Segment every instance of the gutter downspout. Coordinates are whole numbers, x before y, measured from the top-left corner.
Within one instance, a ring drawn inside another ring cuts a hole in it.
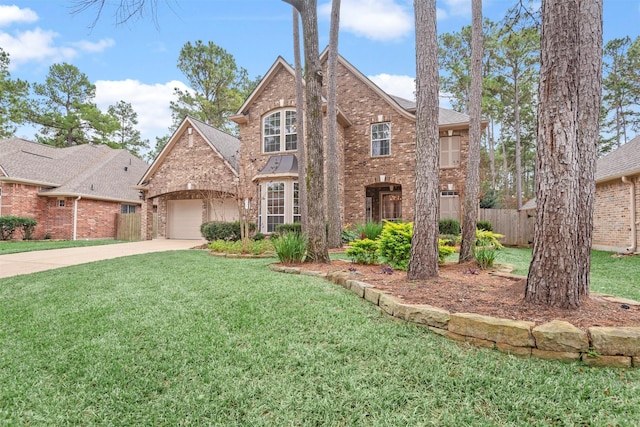
[[[79,196],[75,199],[74,204],[73,224],[73,241],[77,240],[77,218],[78,202],[81,198],[83,196]]]
[[[627,248],[627,251],[631,253],[635,253],[637,249],[637,227],[638,223],[636,219],[637,217],[636,206],[635,187],[635,183],[626,176],[622,176],[622,182],[629,185],[630,193],[630,220],[631,242],[631,246]]]

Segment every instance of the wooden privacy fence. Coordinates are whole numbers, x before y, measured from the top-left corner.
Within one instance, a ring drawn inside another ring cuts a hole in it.
[[[133,241],[137,241],[141,239],[141,213],[136,213],[124,214],[118,213],[116,216],[116,240]]]
[[[500,241],[507,246],[530,246],[533,240],[533,232],[534,220],[533,211],[519,211],[515,209],[480,209],[478,219],[489,221],[493,226],[493,231],[506,236]]]

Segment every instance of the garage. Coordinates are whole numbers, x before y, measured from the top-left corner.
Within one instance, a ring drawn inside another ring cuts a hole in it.
[[[189,200],[172,200],[168,201],[168,238],[173,239],[203,239],[200,231],[200,227],[202,223],[202,213],[203,201],[200,199],[193,199]]]

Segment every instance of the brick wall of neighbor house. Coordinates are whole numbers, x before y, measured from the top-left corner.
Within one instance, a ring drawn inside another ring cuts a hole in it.
[[[274,75],[270,82],[264,87],[260,97],[255,99],[248,107],[249,112],[246,124],[240,125],[241,155],[241,169],[240,174],[243,184],[243,193],[249,196],[253,201],[257,201],[257,184],[251,181],[265,165],[271,156],[286,153],[262,153],[262,118],[269,112],[288,107],[295,109],[295,78],[288,72],[281,68]],[[257,202],[251,202],[251,216],[257,219]],[[286,154],[298,154],[293,151]]]
[[[2,183],[2,208],[0,212],[2,216],[16,216],[34,218],[38,224],[34,232],[34,238],[39,239],[43,238],[46,232],[44,225],[47,218],[45,213],[46,209],[46,199],[38,196],[40,187],[31,185],[16,183],[5,183]],[[15,232],[14,238],[21,238],[20,232]]]
[[[616,180],[603,183],[596,185],[596,194],[594,206],[594,222],[593,245],[595,249],[618,251],[622,252],[631,245],[630,234],[630,194],[629,185],[622,182],[620,178]],[[636,193],[636,212],[640,214],[640,180],[638,176],[634,178]],[[640,242],[637,240],[636,245]]]
[[[167,200],[194,199],[204,199],[206,194],[210,191],[220,191],[235,194],[237,190],[237,185],[233,179],[234,175],[224,161],[198,133],[195,128],[190,136],[185,129],[149,182],[142,218],[143,238],[152,239],[152,208],[153,198],[157,198],[158,227],[156,236],[164,239],[167,235]],[[207,210],[203,203],[203,221],[206,220]]]
[[[78,201],[77,224],[77,239],[114,239],[116,236],[116,214],[121,212],[121,202],[96,201],[96,200],[82,199]],[[73,204],[76,199],[72,199]]]

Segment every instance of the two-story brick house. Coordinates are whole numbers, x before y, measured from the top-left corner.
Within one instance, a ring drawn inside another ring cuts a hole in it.
[[[235,140],[229,135],[207,138],[205,133],[216,134],[214,129],[187,117],[141,181],[141,189],[146,192],[146,236],[150,238],[150,226],[154,203],[158,214],[158,237],[186,237],[168,232],[178,215],[190,222],[189,227],[194,234],[200,223],[212,218],[210,211],[211,202],[204,199],[202,189],[220,195],[231,206],[230,200],[236,200],[236,206],[249,208],[260,232],[271,233],[278,224],[299,221],[295,76],[294,69],[280,56],[232,119],[239,127],[239,138]],[[342,57],[338,63],[338,147],[339,181],[343,223],[352,223],[389,219],[413,220],[415,169],[415,103],[386,93]],[[439,116],[440,140],[440,202],[442,218],[460,218],[460,199],[463,195],[467,156],[469,116],[441,108]],[[193,214],[188,219],[182,212],[174,212],[173,220],[164,200],[173,199],[173,204],[193,199]],[[235,160],[223,168],[218,167],[225,158]],[[193,133],[190,149],[188,129],[196,129]],[[224,139],[226,148],[215,147]],[[166,170],[162,178],[154,171]],[[321,58],[326,67],[326,51]],[[208,182],[197,183],[206,175]],[[227,217],[231,218],[230,207]]]

